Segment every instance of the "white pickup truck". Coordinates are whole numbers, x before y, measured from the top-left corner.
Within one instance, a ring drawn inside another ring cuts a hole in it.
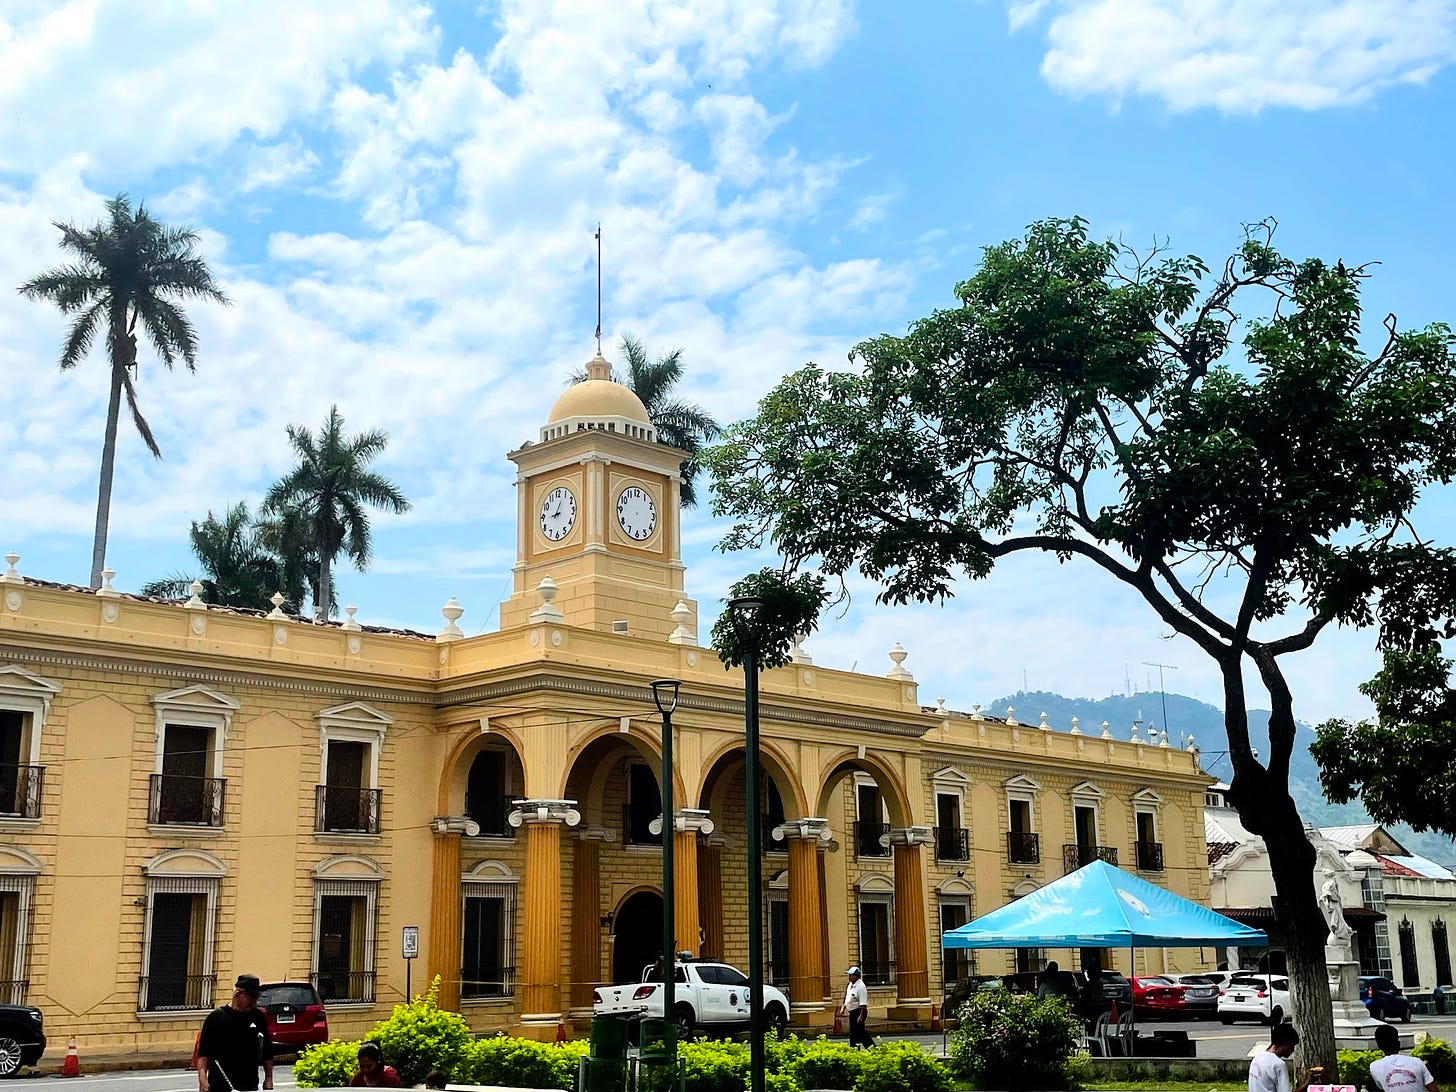
[[[680,1036],[685,1036],[695,1028],[710,1030],[730,1030],[747,1026],[750,1022],[749,979],[739,971],[727,964],[694,961],[676,963],[674,976],[675,990],[674,1005]],[[663,1016],[663,987],[658,969],[649,965],[638,983],[595,989],[593,1009],[595,1015],[634,1016],[642,1015],[659,1017]],[[763,1013],[766,1029],[782,1034],[788,1023],[789,1001],[779,989],[766,984],[763,988]]]

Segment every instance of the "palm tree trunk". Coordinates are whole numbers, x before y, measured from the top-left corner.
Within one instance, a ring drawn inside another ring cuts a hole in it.
[[[115,462],[117,434],[123,375],[120,364],[112,354],[111,359],[111,383],[101,462],[90,581],[90,586],[93,590],[101,588],[109,527],[109,518]]]
[[[320,544],[320,569],[317,600],[315,604],[315,622],[320,623],[325,622],[329,617],[332,598],[331,589],[331,581],[330,560],[327,552]]]

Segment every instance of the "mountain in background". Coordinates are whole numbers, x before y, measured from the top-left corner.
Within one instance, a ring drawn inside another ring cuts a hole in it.
[[[988,715],[1005,716],[1007,707],[1014,707],[1017,721],[1036,726],[1043,711],[1054,730],[1069,732],[1071,717],[1079,717],[1081,731],[1088,736],[1099,736],[1102,722],[1106,720],[1115,739],[1128,740],[1134,720],[1142,721],[1141,734],[1145,736],[1150,723],[1168,731],[1170,746],[1185,747],[1190,735],[1201,749],[1203,769],[1211,776],[1227,782],[1232,774],[1222,711],[1207,703],[1179,694],[1148,691],[1099,699],[1069,698],[1054,693],[1023,691],[981,706]],[[1359,804],[1337,805],[1325,799],[1319,780],[1318,769],[1307,747],[1315,739],[1312,727],[1298,723],[1299,741],[1291,758],[1290,791],[1305,821],[1318,827],[1372,822]],[[1403,824],[1388,829],[1408,851],[1448,865],[1456,864],[1456,842],[1435,833],[1417,833]],[[1248,714],[1252,744],[1262,757],[1268,754],[1268,711],[1250,709]]]

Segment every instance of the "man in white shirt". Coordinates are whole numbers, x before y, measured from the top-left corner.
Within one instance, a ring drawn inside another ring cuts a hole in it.
[[[1376,1044],[1385,1056],[1373,1063],[1370,1068],[1371,1078],[1382,1092],[1440,1092],[1427,1066],[1420,1059],[1402,1053],[1397,1029],[1388,1024],[1382,1024],[1375,1032]]]
[[[866,1024],[868,1012],[868,995],[858,966],[852,966],[847,970],[848,981],[844,1002],[840,1010],[841,1014],[847,1017],[849,1024],[849,1042],[852,1047],[874,1047],[874,1041],[867,1031]]]
[[[1292,1024],[1282,1022],[1271,1029],[1271,1043],[1269,1047],[1255,1056],[1250,1065],[1248,1084],[1248,1092],[1291,1092],[1291,1088],[1286,1059],[1292,1055],[1299,1041],[1298,1033]],[[1322,1067],[1314,1067],[1301,1075],[1292,1092],[1304,1092],[1313,1078],[1323,1072]]]

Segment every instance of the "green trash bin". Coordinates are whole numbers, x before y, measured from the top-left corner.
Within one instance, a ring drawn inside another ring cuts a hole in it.
[[[677,1022],[655,1017],[641,1019],[639,1023],[639,1049],[636,1071],[635,1092],[681,1092],[682,1085],[677,1053]]]
[[[631,1024],[627,1018],[614,1016],[596,1016],[591,1019],[589,1050],[590,1057],[598,1059],[626,1059]]]
[[[582,1062],[583,1086],[580,1092],[626,1092],[628,1085],[627,1047],[631,1025],[627,1018],[605,1016],[592,1018],[588,1056]]]

